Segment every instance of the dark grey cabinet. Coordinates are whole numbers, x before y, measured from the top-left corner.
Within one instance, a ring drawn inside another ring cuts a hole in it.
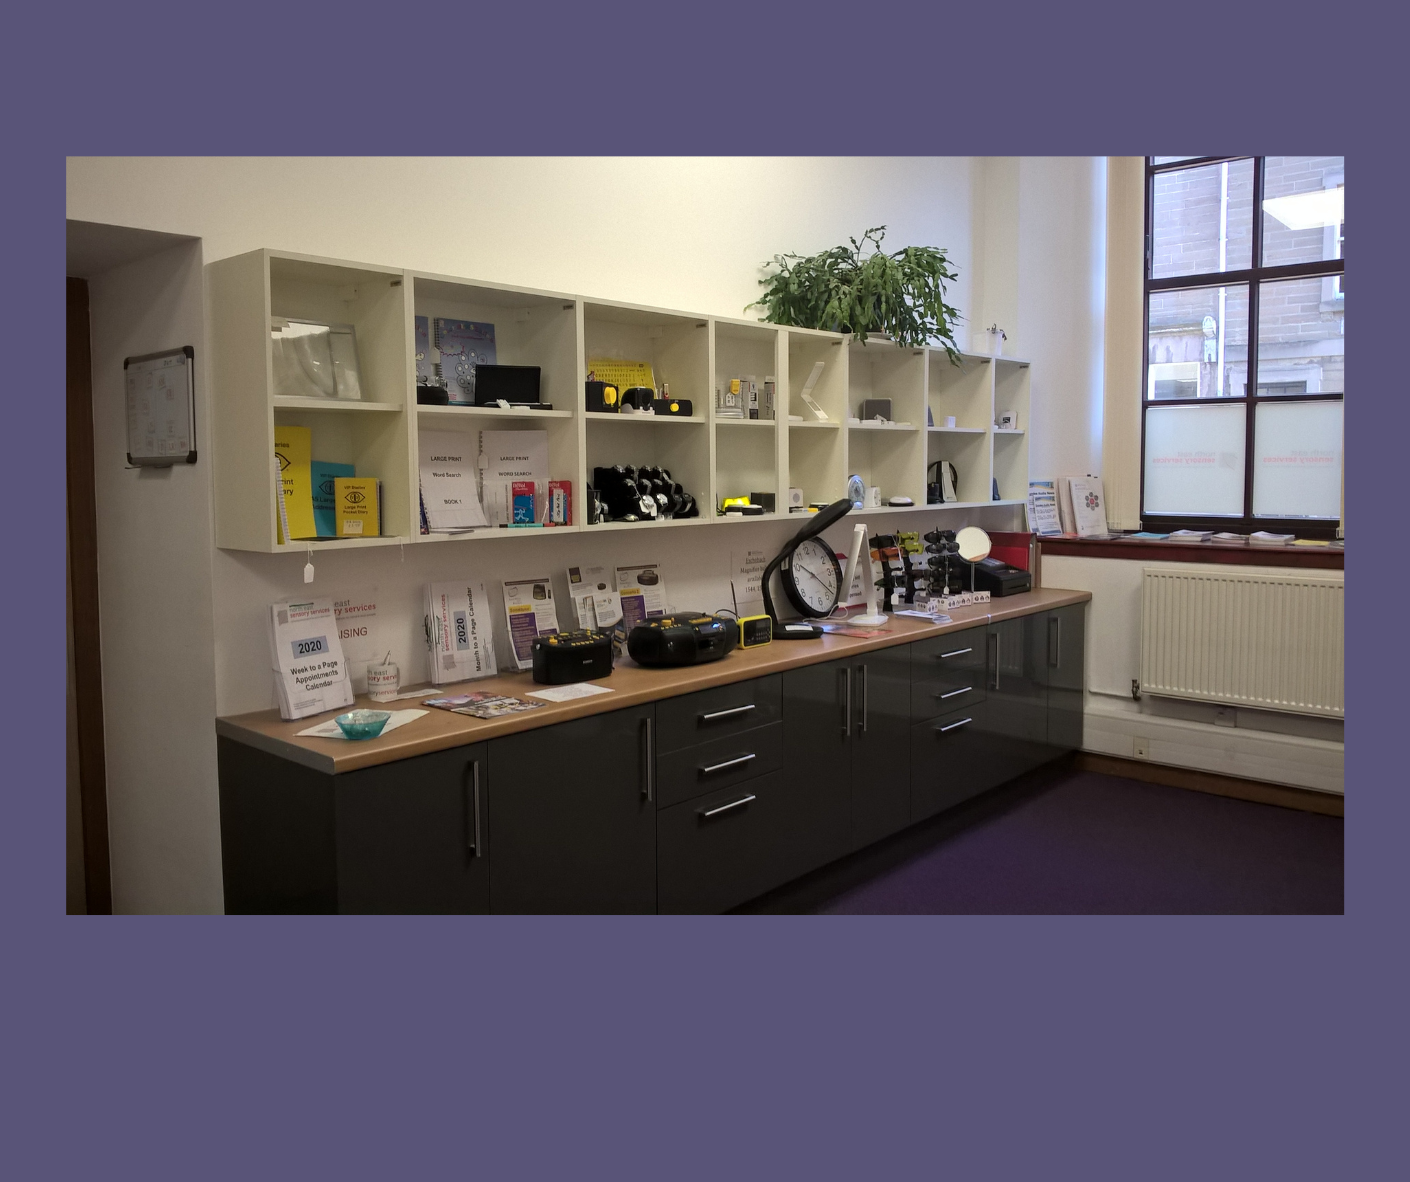
[[[810,830],[813,846],[810,868],[904,828],[910,821],[907,731],[910,723],[911,669],[910,646],[896,646],[856,658],[793,669],[784,674],[784,768],[808,787],[817,817]]]
[[[489,910],[489,875],[484,842],[488,783],[485,744],[472,745],[333,776],[223,737],[217,740],[226,913],[479,913]]]
[[[488,772],[486,761],[487,745],[482,743],[352,772],[337,778],[335,818],[337,861],[338,911],[345,913],[483,913],[489,910],[490,877],[486,855]]]
[[[1043,656],[1046,634],[1043,613],[990,623],[987,633],[987,674],[986,701],[994,745],[993,756],[1000,783],[1046,763],[1052,754],[1047,742],[1047,694]]]
[[[650,763],[654,707],[648,704],[490,740],[487,837],[490,866],[490,906],[495,913],[635,913],[656,911],[656,852],[654,775]]]
[[[900,645],[339,775],[323,773],[226,736],[218,737],[222,847],[227,912],[639,913],[725,910],[1082,746],[1085,604],[998,621]]]
[[[1078,604],[1053,610],[1045,614],[1043,625],[1043,673],[1047,691],[1047,744],[1053,754],[1081,749],[1083,738],[1085,636],[1085,605]]]

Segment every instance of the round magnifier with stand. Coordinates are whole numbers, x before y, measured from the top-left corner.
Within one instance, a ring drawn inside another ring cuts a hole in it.
[[[991,549],[991,539],[985,531],[975,526],[968,526],[958,531],[955,536],[958,547],[958,554],[961,559],[970,565],[971,577],[971,593],[975,588],[975,565],[989,556]]]

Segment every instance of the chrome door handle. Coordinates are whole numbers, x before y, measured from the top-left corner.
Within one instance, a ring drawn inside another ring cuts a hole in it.
[[[940,700],[945,700],[971,691],[972,687],[967,686],[945,693],[934,693],[932,696]]]
[[[756,753],[751,753],[711,766],[703,767],[699,769],[701,775],[709,774],[747,763],[757,758]]]
[[[864,664],[860,666],[861,678],[861,710],[859,732],[864,734],[867,730],[869,697],[868,692],[868,666]]]
[[[1000,689],[1000,671],[1001,637],[998,632],[992,632],[988,639],[992,642],[993,650],[993,678],[991,688],[998,693]]]
[[[850,738],[852,731],[852,667],[848,666],[838,670],[845,683],[845,694],[843,712],[843,723],[842,732],[844,737]]]
[[[934,728],[935,733],[942,734],[973,722],[972,718],[967,718],[943,727]]]
[[[749,712],[756,708],[756,704],[749,704],[738,707],[711,713],[707,713],[700,716],[702,722],[715,720],[733,716]]]
[[[467,847],[472,856],[485,856],[485,845],[481,830],[480,781],[479,760],[471,760],[471,784],[469,818],[471,825]]]
[[[654,739],[652,725],[652,717],[648,715],[642,719],[642,785],[642,794],[648,802],[654,801]]]
[[[1048,619],[1048,662],[1050,666],[1056,668],[1060,666],[1060,649],[1061,645],[1060,632],[1060,617],[1053,615]]]
[[[973,652],[972,646],[966,648],[945,653],[936,654],[934,659],[944,659]]]
[[[696,812],[703,818],[709,818],[748,804],[758,798],[751,794],[724,805],[718,806],[712,809],[700,809]]]

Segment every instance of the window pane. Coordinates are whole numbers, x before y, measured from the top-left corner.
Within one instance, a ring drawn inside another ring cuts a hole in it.
[[[1263,202],[1264,266],[1344,258],[1344,156],[1270,156],[1265,158],[1264,198]]]
[[[1144,513],[1189,516],[1243,516],[1246,414],[1244,404],[1212,404],[1205,406],[1148,407],[1145,412]]]
[[[1153,178],[1152,251],[1152,274],[1153,278],[1221,272],[1251,267],[1253,161],[1249,159],[1159,174]]]
[[[1266,402],[1256,407],[1253,511],[1256,516],[1339,519],[1343,447],[1343,403],[1336,401],[1322,402]]]
[[[1188,156],[1156,156],[1152,157],[1152,163],[1157,165],[1184,160],[1195,159],[1199,156]]]
[[[1179,398],[1242,397],[1247,375],[1248,287],[1240,286],[1151,293],[1149,303],[1147,398],[1152,401]]]
[[[1258,388],[1259,395],[1280,395],[1314,393],[1344,393],[1344,301],[1334,292],[1331,278],[1309,278],[1260,284]]]

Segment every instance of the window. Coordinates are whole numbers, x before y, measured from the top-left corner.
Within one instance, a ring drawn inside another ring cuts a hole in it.
[[[1330,537],[1340,522],[1344,377],[1344,157],[1148,157],[1146,162],[1145,365],[1142,447],[1142,518],[1145,529],[1206,528],[1247,533],[1258,529]]]

